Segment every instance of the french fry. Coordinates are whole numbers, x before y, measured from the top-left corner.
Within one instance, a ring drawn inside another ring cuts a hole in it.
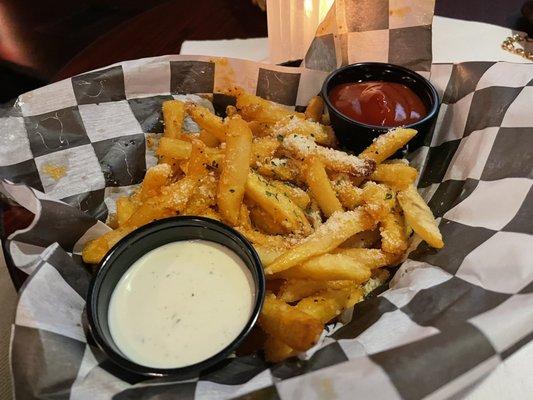
[[[322,281],[306,279],[290,279],[284,281],[279,290],[277,297],[281,300],[287,302],[294,302],[328,289],[341,289],[350,288],[357,284],[353,281],[348,280],[326,281]]]
[[[218,170],[218,169],[223,163],[225,156],[225,152],[222,150],[218,148],[214,148],[206,147],[205,150],[205,155],[207,159],[208,168],[211,170]]]
[[[382,249],[386,252],[400,255],[404,253],[408,246],[407,238],[403,218],[397,210],[391,210],[385,217],[380,220],[380,232],[382,240]]]
[[[270,161],[266,161],[254,166],[257,172],[266,177],[284,181],[294,182],[300,180],[300,172],[295,163],[289,161],[285,159],[271,159]]]
[[[125,225],[108,232],[100,237],[89,242],[85,245],[82,251],[82,257],[85,263],[95,264],[99,263],[109,250],[121,239],[136,228],[135,226],[131,226]]]
[[[220,143],[219,139],[211,132],[205,130],[201,130],[198,137],[206,146],[216,148]]]
[[[308,194],[304,190],[293,184],[287,182],[272,180],[270,184],[284,194],[300,208],[305,209],[309,204],[311,200]]]
[[[248,206],[243,202],[240,209],[240,219],[239,217],[240,225],[242,226],[246,229],[252,229],[252,225],[250,217],[250,212]]]
[[[352,307],[363,299],[363,291],[361,287],[359,286],[352,286],[350,290],[350,291],[347,302],[345,304],[345,308],[347,309]]]
[[[362,264],[368,268],[372,270],[380,268],[389,265],[393,265],[399,261],[398,255],[390,253],[387,253],[380,249],[362,248],[354,248],[346,249],[340,248],[335,251],[355,259]]]
[[[222,220],[222,217],[215,211],[211,208],[207,208],[200,214],[199,214],[200,216],[220,221]]]
[[[205,166],[206,162],[205,147],[201,141],[197,140],[193,145],[193,147],[186,176],[178,181],[162,188],[160,195],[150,198],[143,203],[130,218],[126,221],[126,225],[138,227],[157,219],[163,218],[183,212],[190,198],[207,172]]]
[[[272,293],[266,296],[261,314],[259,318],[259,323],[261,327],[266,333],[283,342],[298,351],[305,351],[314,345],[323,329],[323,325],[317,320],[304,312],[300,311],[278,299]]]
[[[82,258],[85,263],[94,264],[98,264],[105,255],[109,249],[106,241],[104,238],[105,234],[98,238],[90,241],[86,243],[82,251]]]
[[[221,142],[225,141],[225,129],[223,120],[219,117],[212,113],[206,108],[194,103],[186,103],[185,107],[187,111],[191,117],[200,127],[200,128],[209,132],[215,136]]]
[[[259,207],[255,207],[250,210],[250,218],[254,227],[268,234],[275,235],[280,235],[288,233],[286,228],[285,228],[271,217],[265,210]]]
[[[191,156],[189,161],[186,176],[179,181],[162,189],[163,202],[172,209],[178,212],[183,212],[189,200],[201,181],[206,176],[208,172],[206,168],[207,160],[205,146],[200,140],[195,140],[192,147]]]
[[[167,164],[159,164],[148,169],[146,173],[138,195],[139,199],[142,201],[159,194],[162,188],[168,181],[171,175],[172,171],[171,167]]]
[[[162,107],[164,123],[164,137],[169,138],[177,138],[181,137],[183,120],[185,115],[185,106],[183,102],[176,100],[169,100],[163,102]]]
[[[337,212],[342,212],[343,210],[341,203],[337,198],[325,170],[324,165],[319,158],[312,156],[306,160],[306,181],[313,196],[316,200],[323,213],[328,217]]]
[[[116,213],[118,225],[121,226],[128,220],[135,211],[136,207],[135,203],[128,197],[119,197],[116,202]]]
[[[309,102],[306,109],[305,114],[305,118],[312,121],[316,122],[320,122],[324,108],[324,102],[320,96],[314,96]]]
[[[268,275],[280,272],[300,264],[313,257],[319,255],[324,254],[334,249],[348,238],[359,232],[372,229],[375,224],[369,214],[362,210],[356,210],[340,213],[335,213],[322,225],[302,243],[295,246],[283,254],[267,267],[265,271]]]
[[[357,233],[344,242],[339,246],[339,249],[364,248],[376,247],[381,239],[379,229],[375,229]]]
[[[245,236],[249,240],[255,245],[258,245],[275,249],[286,249],[290,247],[290,245],[287,241],[285,236],[277,235],[269,235],[261,232],[255,229],[248,229],[241,226],[236,226],[235,229]]]
[[[136,227],[137,226],[130,226],[126,225],[118,228],[110,232],[103,236],[106,236],[105,241],[106,239],[108,249],[110,249],[123,238],[128,234],[133,231]]]
[[[157,220],[175,215],[176,213],[171,207],[167,207],[166,203],[162,201],[163,195],[157,196],[147,200],[141,204],[123,225],[136,228],[151,222]]]
[[[417,170],[409,165],[397,163],[399,164],[383,164],[377,165],[376,169],[369,179],[379,182],[383,182],[397,190],[401,190],[405,189],[414,182],[417,176]]]
[[[270,135],[280,139],[295,135],[305,137],[318,144],[332,147],[336,145],[336,138],[331,127],[323,125],[317,122],[300,118],[293,116],[288,116],[271,125]]]
[[[310,296],[322,290],[326,289],[326,282],[306,279],[290,279],[284,281],[279,290],[277,296],[279,299],[285,302],[294,302],[306,297]]]
[[[390,265],[396,264],[400,259],[397,254],[389,253],[386,252],[381,249],[369,249],[361,247],[362,248],[349,248],[351,249],[340,248],[336,249],[335,252],[349,256],[355,259],[362,264],[368,268],[373,270]]]
[[[328,281],[333,280],[350,280],[357,283],[361,283],[369,279],[371,274],[370,269],[356,259],[352,257],[339,253],[335,254],[325,254],[314,257],[304,262],[300,265],[293,267],[276,274],[276,277],[280,277],[286,279],[307,279]]]
[[[359,158],[369,160],[373,160],[377,165],[390,157],[407,144],[417,133],[417,131],[413,129],[399,128],[395,128],[380,136],[368,147],[359,155]]]
[[[353,184],[349,178],[344,174],[339,174],[342,175],[331,181],[333,189],[342,206],[349,210],[353,209],[363,204],[363,200],[362,196],[363,190]]]
[[[270,136],[270,126],[268,123],[257,121],[252,121],[247,121],[248,125],[252,132],[255,138],[256,137],[261,137]]]
[[[305,210],[306,215],[311,224],[315,230],[319,228],[323,223],[322,221],[322,217],[319,206],[315,199],[311,199],[311,201],[308,206]]]
[[[253,95],[246,93],[242,93],[237,96],[236,107],[239,111],[242,117],[247,121],[257,121],[272,124],[288,116],[292,116],[298,118],[303,119],[305,115],[290,110],[280,105]]]
[[[349,288],[347,289],[337,289],[339,290],[332,289],[323,291],[315,295],[307,297],[299,301],[295,308],[300,311],[304,312],[309,315],[325,324],[340,314],[344,309],[350,297],[351,292]]]
[[[437,224],[431,211],[414,186],[410,185],[407,189],[398,192],[398,201],[404,213],[405,220],[421,238],[434,248],[442,248],[444,244],[442,237]]]
[[[279,223],[285,228],[292,232],[308,234],[312,229],[302,210],[284,194],[274,187],[267,181],[258,174],[253,172],[249,173],[245,188],[246,188],[246,196],[255,202],[267,212]]]
[[[166,137],[162,137],[159,142],[159,146],[156,152],[158,156],[166,159],[179,160],[188,159],[191,153],[192,147],[191,143],[179,139]]]
[[[271,336],[267,336],[264,346],[265,357],[267,361],[276,363],[297,355],[299,353],[283,342]]]
[[[217,202],[219,210],[222,215],[230,224],[235,225],[238,223],[241,204],[244,196],[246,182],[248,177],[250,160],[252,149],[252,134],[246,123],[239,117],[229,119],[225,136],[226,140],[225,156],[219,182],[217,196]]]
[[[363,186],[362,198],[365,204],[366,211],[376,219],[380,220],[390,213],[396,202],[395,195],[393,191],[384,185],[372,182],[368,182]]]
[[[265,246],[264,245],[254,244],[254,247],[260,258],[263,265],[266,266],[272,263],[275,259],[281,255],[283,251],[278,248]]]
[[[375,162],[370,159],[362,159],[334,149],[318,145],[312,140],[306,137],[299,135],[290,135],[283,138],[282,146],[287,150],[301,159],[305,159],[311,156],[316,156],[322,161],[328,170],[339,172],[345,172],[357,177],[367,177],[371,175],[375,168]]]
[[[215,177],[210,175],[205,175],[198,184],[198,188],[191,195],[187,203],[184,213],[188,215],[201,215],[205,213],[208,208],[215,206],[216,202],[217,184]]]
[[[274,154],[280,145],[280,142],[274,138],[270,137],[259,137],[253,139],[252,148],[251,163],[253,164],[257,162],[262,163],[266,162],[274,156]]]

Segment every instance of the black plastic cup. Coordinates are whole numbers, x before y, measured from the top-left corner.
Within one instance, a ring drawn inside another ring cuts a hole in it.
[[[155,221],[132,232],[116,244],[106,255],[100,264],[98,272],[92,281],[88,292],[86,305],[89,333],[97,344],[112,361],[124,369],[139,375],[149,377],[184,377],[213,366],[227,358],[238,346],[251,331],[259,316],[265,295],[265,277],[260,259],[253,247],[243,236],[229,226],[212,219],[197,217],[182,216]],[[148,367],[133,362],[122,353],[112,338],[108,323],[108,313],[111,297],[118,282],[135,261],[150,251],[168,243],[192,239],[200,239],[217,243],[225,246],[237,254],[249,269],[255,286],[255,303],[248,321],[240,333],[228,346],[204,361],[178,368],[164,369]]]
[[[406,150],[412,151],[422,146],[431,135],[435,124],[440,104],[438,94],[434,86],[426,79],[417,73],[404,67],[391,64],[372,62],[367,62],[349,65],[333,71],[324,82],[321,93],[329,113],[331,124],[342,147],[347,150],[359,153],[372,143],[375,138],[391,129],[391,127],[378,126],[365,124],[354,120],[343,114],[333,106],[329,98],[329,93],[335,86],[345,83],[354,83],[370,81],[379,81],[400,83],[410,88],[423,102],[427,111],[427,115],[419,121],[404,127],[416,129],[418,133],[409,143]]]

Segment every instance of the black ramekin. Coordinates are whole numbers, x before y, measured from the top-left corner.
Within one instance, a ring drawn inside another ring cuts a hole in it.
[[[155,221],[132,232],[116,244],[106,255],[100,264],[99,269],[92,281],[88,292],[86,305],[89,333],[97,344],[114,363],[129,371],[142,376],[153,377],[173,376],[177,377],[188,376],[192,373],[206,369],[224,360],[233,352],[249,333],[258,319],[265,295],[265,277],[259,257],[251,244],[240,234],[230,227],[215,220],[199,217],[182,216]],[[113,340],[108,326],[108,313],[111,296],[118,282],[133,263],[149,251],[168,243],[191,239],[200,239],[219,243],[234,251],[244,262],[251,273],[255,286],[255,304],[248,321],[236,339],[220,352],[201,362],[180,368],[165,369],[153,368],[136,364],[123,355]]]
[[[372,62],[365,62],[346,66],[334,71],[325,79],[321,93],[329,113],[331,124],[342,147],[350,151],[358,153],[365,149],[375,138],[391,129],[390,127],[377,126],[365,124],[354,120],[341,113],[332,104],[329,98],[329,93],[332,88],[342,83],[354,83],[370,81],[379,81],[401,83],[410,88],[423,102],[428,112],[426,116],[417,122],[404,127],[416,129],[419,133],[409,142],[407,150],[412,151],[425,143],[426,138],[430,138],[435,124],[440,104],[439,96],[434,86],[426,79],[417,73],[404,67],[391,64]]]

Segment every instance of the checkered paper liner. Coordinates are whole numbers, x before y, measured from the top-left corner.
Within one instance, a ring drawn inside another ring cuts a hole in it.
[[[387,62],[409,68],[428,76],[431,67],[432,53],[432,38],[431,28],[435,0],[336,0],[332,7],[318,28],[317,32],[304,59],[304,66],[310,69],[328,71],[344,65],[360,62]]]
[[[0,176],[9,179],[1,184],[2,193],[37,215],[29,228],[12,234],[4,244],[6,258],[29,276],[21,290],[12,337],[11,356],[15,390],[17,398],[130,399],[151,398],[210,399],[233,398],[260,399],[292,399],[353,398],[355,392],[361,398],[407,399],[460,397],[514,352],[533,339],[533,188],[533,117],[529,109],[533,99],[533,64],[481,63],[432,65],[431,78],[444,98],[435,133],[423,147],[410,156],[413,164],[422,168],[419,186],[439,220],[446,246],[438,252],[420,243],[394,277],[387,291],[356,306],[352,320],[343,326],[339,323],[325,331],[318,345],[300,357],[273,365],[256,356],[229,358],[218,367],[178,382],[163,380],[143,381],[112,364],[85,334],[83,308],[91,273],[81,266],[80,253],[84,243],[110,229],[102,222],[113,209],[113,198],[131,192],[156,159],[146,145],[147,136],[161,131],[161,101],[188,93],[210,94],[215,110],[221,110],[233,99],[217,93],[233,83],[261,96],[293,107],[304,106],[311,96],[318,93],[326,72],[301,68],[285,68],[239,60],[172,56],[126,62],[52,84],[21,96],[13,106],[0,111]],[[64,167],[65,176],[55,181],[49,171],[49,166]]]

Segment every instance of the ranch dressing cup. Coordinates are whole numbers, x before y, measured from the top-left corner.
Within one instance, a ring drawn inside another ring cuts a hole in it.
[[[154,222],[133,232],[114,246],[104,258],[89,290],[87,302],[87,314],[90,332],[96,342],[111,360],[126,370],[145,376],[181,376],[210,367],[228,357],[249,333],[258,318],[265,292],[265,280],[262,266],[256,252],[247,240],[231,228],[217,221],[199,217],[175,217]]]

